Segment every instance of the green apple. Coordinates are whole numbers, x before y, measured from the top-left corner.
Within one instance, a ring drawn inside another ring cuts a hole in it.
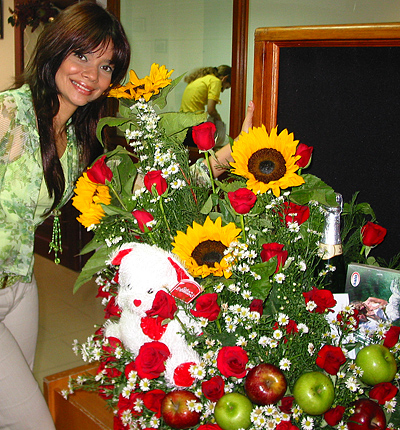
[[[334,387],[330,378],[324,373],[317,371],[303,373],[297,380],[293,388],[293,395],[296,402],[305,413],[311,415],[321,415],[331,408],[334,398]]]
[[[214,410],[214,414],[217,424],[224,430],[237,430],[241,428],[246,429],[251,425],[250,416],[253,406],[250,400],[244,395],[234,392],[236,393],[227,393],[218,400]]]
[[[387,347],[379,344],[371,344],[361,349],[357,354],[355,364],[363,370],[363,375],[360,377],[361,381],[368,385],[374,385],[379,383],[392,381],[397,371],[397,365],[394,356]]]

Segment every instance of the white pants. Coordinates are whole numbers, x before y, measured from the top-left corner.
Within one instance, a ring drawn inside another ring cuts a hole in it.
[[[38,296],[36,282],[34,278],[30,284],[18,282],[11,287],[0,289],[0,430],[55,430],[51,416],[44,398],[32,373],[35,353],[38,329]]]

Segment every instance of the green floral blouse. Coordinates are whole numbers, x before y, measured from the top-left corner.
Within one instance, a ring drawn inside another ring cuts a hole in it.
[[[0,93],[0,278],[7,275],[21,277],[24,281],[29,282],[31,278],[33,269],[33,255],[34,237],[36,228],[45,218],[35,217],[43,176],[39,139],[30,88],[25,84],[21,88]],[[72,194],[75,182],[82,172],[79,160],[75,136],[70,125],[67,132],[68,140],[66,152],[68,170],[63,172],[66,176],[66,188],[59,208],[68,201]]]

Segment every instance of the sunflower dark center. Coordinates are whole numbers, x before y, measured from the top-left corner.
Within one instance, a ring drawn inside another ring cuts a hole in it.
[[[207,240],[202,242],[196,246],[191,255],[199,266],[206,265],[209,267],[214,267],[215,263],[219,263],[223,259],[226,246],[219,241]]]
[[[250,173],[252,173],[257,180],[266,184],[272,181],[278,180],[284,176],[286,172],[286,161],[282,154],[278,151],[272,148],[263,148],[252,154],[248,161],[248,169]]]

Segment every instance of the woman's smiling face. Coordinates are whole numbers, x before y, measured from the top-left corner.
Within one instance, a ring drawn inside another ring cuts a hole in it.
[[[106,49],[99,47],[93,52],[83,54],[76,52],[69,54],[64,60],[58,70],[55,77],[55,81],[59,94],[60,110],[64,110],[70,116],[74,113],[77,108],[97,99],[102,95],[105,90],[110,86],[113,70],[112,60],[113,56],[113,46],[110,42]]]

